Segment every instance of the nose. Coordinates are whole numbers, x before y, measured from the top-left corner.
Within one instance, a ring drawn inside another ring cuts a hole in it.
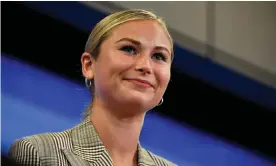
[[[136,63],[135,70],[145,74],[151,74],[152,72],[152,67],[151,63],[150,56],[146,55],[141,55],[137,58]]]

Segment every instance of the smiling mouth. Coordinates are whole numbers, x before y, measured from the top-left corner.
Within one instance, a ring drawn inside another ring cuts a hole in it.
[[[130,82],[140,87],[147,88],[149,88],[153,87],[151,84],[145,81],[136,79],[126,79],[126,81]]]

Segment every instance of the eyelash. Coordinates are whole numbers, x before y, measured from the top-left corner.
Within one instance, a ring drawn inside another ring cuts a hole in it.
[[[130,45],[127,45],[120,48],[120,50],[125,52],[129,54],[137,54],[137,51],[136,48],[133,47],[133,46]],[[131,52],[132,50],[133,52]],[[134,52],[134,53],[133,53]]]
[[[126,46],[121,47],[120,50],[132,55],[136,55],[137,53],[137,49],[134,47],[130,45],[126,45]],[[151,56],[155,56],[155,59],[159,61],[159,60],[166,61],[167,59],[166,55],[165,57],[163,53],[159,52],[160,53],[155,53]]]

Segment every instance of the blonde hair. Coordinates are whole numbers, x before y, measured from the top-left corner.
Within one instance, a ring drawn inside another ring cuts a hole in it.
[[[126,22],[137,20],[154,20],[158,22],[164,29],[166,31],[171,42],[172,48],[171,52],[172,54],[172,59],[174,54],[173,47],[173,41],[169,32],[166,25],[165,21],[160,17],[159,17],[152,12],[146,10],[140,9],[126,9],[128,10],[119,11],[107,16],[98,23],[96,25],[90,34],[85,47],[85,52],[86,52],[90,53],[95,60],[96,60],[100,52],[100,47],[102,43],[110,34],[114,28]],[[93,101],[91,104],[89,104],[85,112],[84,113],[84,117],[88,117],[91,113],[92,105]],[[94,84],[92,79],[90,91],[91,90],[92,92],[94,88]]]

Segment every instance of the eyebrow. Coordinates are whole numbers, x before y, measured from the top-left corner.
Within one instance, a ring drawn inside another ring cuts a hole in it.
[[[123,41],[128,41],[136,45],[139,45],[140,47],[141,43],[142,42],[129,38],[123,38],[119,40],[115,43],[117,43]],[[165,50],[170,54],[171,54],[169,50],[165,47],[161,46],[156,46],[155,49],[161,50]]]

